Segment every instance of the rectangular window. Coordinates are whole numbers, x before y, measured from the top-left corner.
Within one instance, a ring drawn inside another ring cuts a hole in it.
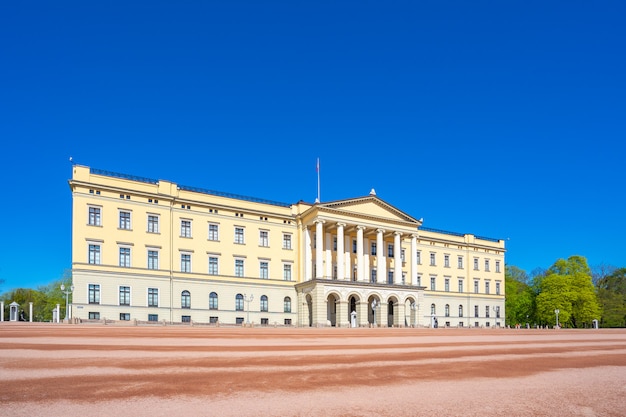
[[[100,302],[100,285],[96,284],[89,284],[88,288],[89,296],[89,303],[92,304],[99,304]]]
[[[377,271],[376,269],[372,269],[371,272],[371,281],[372,283],[376,283],[377,281]]]
[[[404,262],[405,262],[405,249],[401,249],[401,261]]]
[[[287,326],[291,326],[292,322],[292,320],[290,319],[286,319],[288,318],[284,319],[284,325]]]
[[[463,292],[463,280],[458,280],[458,292],[461,293]]]
[[[490,268],[490,264],[488,259],[486,259],[485,262],[485,271],[489,272]]]
[[[236,317],[236,324],[238,325],[242,325],[244,322],[244,318],[242,317]]]
[[[354,240],[352,242],[352,251],[353,253],[357,253],[357,242],[358,241]]]
[[[218,258],[216,257],[209,257],[209,269],[208,271],[209,275],[218,275],[219,273],[218,262]]]
[[[88,224],[92,226],[101,226],[101,208],[97,207],[89,207],[89,215]]]
[[[238,277],[243,277],[244,275],[244,260],[242,259],[236,259],[235,262],[235,276]]]
[[[416,252],[416,256],[417,264],[420,265],[421,265],[421,252],[419,251]]]
[[[183,315],[182,317],[181,315],[181,322],[184,323],[190,323],[191,321],[191,316],[187,315]]]
[[[264,247],[268,247],[269,245],[269,235],[268,231],[261,230],[259,234],[259,246]]]
[[[159,216],[155,215],[148,215],[148,233],[159,233]]]
[[[478,294],[479,292],[479,282],[480,281],[476,280],[474,282],[474,293]]]
[[[459,269],[463,269],[463,258],[462,256],[458,256],[457,261],[458,267]]]
[[[240,227],[235,227],[235,236],[234,243],[239,244],[244,244],[244,229]]]
[[[496,306],[496,318],[500,318],[500,306]]]
[[[129,321],[130,319],[130,313],[120,313],[119,318],[120,321]]]
[[[283,279],[286,281],[291,281],[292,279],[292,265],[290,264],[284,264],[283,269]]]
[[[479,306],[477,305],[475,305],[474,310],[474,317],[479,317]]]
[[[191,233],[191,221],[189,220],[181,220],[181,229],[180,236],[183,237],[187,238],[191,238],[192,234]]]
[[[130,287],[126,286],[120,286],[119,289],[119,305],[128,306],[130,305]]]
[[[291,234],[283,234],[283,249],[288,249],[288,250],[292,249],[292,238]]]
[[[158,315],[156,314],[149,314],[148,317],[148,321],[151,322],[157,322],[158,320]]]
[[[500,273],[500,261],[495,261],[495,265],[496,273]]]
[[[130,230],[131,228],[131,216],[130,212],[124,211],[120,211],[119,214],[119,229]]]
[[[486,306],[485,309],[485,317],[488,318],[490,317],[490,313],[489,306]]]
[[[119,266],[122,267],[129,267],[131,266],[130,255],[130,248],[126,247],[120,247],[119,250]]]
[[[376,256],[377,254],[377,246],[376,242],[372,242],[371,245],[371,250],[370,252],[372,256]]]
[[[388,271],[388,284],[393,284],[394,282],[394,272],[392,271]]]
[[[101,263],[100,250],[100,245],[93,244],[89,244],[89,264],[94,264],[98,265]]]
[[[148,307],[158,307],[159,303],[158,289],[156,288],[148,288]]]
[[[495,285],[495,287],[496,295],[500,295],[500,282],[496,282]]]
[[[447,254],[445,254],[444,257],[444,267],[449,268],[450,266],[450,256]]]
[[[445,278],[444,283],[444,287],[446,292],[449,292],[450,290],[450,280],[449,278]]]
[[[335,235],[333,238],[333,251],[337,251],[337,238]]]
[[[159,252],[155,250],[148,250],[148,269],[156,270],[159,269]]]
[[[431,291],[435,291],[436,289],[436,277],[431,277],[430,280],[430,287]]]
[[[490,282],[486,281],[485,284],[485,292],[486,294],[490,294]]]
[[[394,245],[392,244],[388,244],[388,256],[389,258],[393,258],[394,256]]]
[[[436,254],[434,253],[430,253],[430,266],[436,266]]]
[[[474,270],[479,270],[479,262],[478,258],[474,258]]]
[[[208,236],[208,240],[213,241],[219,241],[219,228],[218,224],[209,224]]]
[[[260,278],[263,279],[268,279],[269,271],[268,273],[269,267],[269,266],[268,262],[264,261],[261,261],[260,264]]]
[[[88,318],[91,320],[100,320],[100,313],[98,312],[89,312],[88,314]]]
[[[191,254],[187,254],[183,253],[182,255],[181,253],[181,272],[191,272]]]
[[[420,286],[421,288],[421,276],[422,278],[421,274],[418,274],[417,281],[417,286]]]
[[[210,316],[210,320],[209,323],[212,324],[217,324],[219,321],[219,317],[217,316]]]

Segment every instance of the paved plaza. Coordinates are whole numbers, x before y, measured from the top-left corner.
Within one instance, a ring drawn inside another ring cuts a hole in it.
[[[626,414],[626,330],[442,329],[235,328],[195,326],[130,326],[91,324],[76,325],[58,324],[4,323],[0,324],[0,414],[15,416],[110,416],[120,413],[130,416],[348,416],[622,416]]]

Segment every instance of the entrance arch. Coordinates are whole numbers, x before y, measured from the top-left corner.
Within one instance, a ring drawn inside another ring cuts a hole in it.
[[[347,314],[347,322],[351,324],[351,315],[353,311],[357,313],[358,315],[358,310],[357,307],[359,300],[358,296],[353,295],[349,297],[348,304],[349,306]],[[358,322],[358,316],[357,317],[357,324]]]
[[[373,295],[368,298],[368,321],[373,327],[377,327],[379,322],[382,322],[380,315],[381,310],[380,305],[380,300],[377,295]],[[377,302],[373,309],[372,302]]]
[[[394,297],[390,297],[388,300],[388,306],[387,323],[388,327],[392,327],[394,326],[395,310],[396,305],[397,307],[398,300]]]
[[[310,294],[307,294],[306,297],[307,308],[308,318],[308,323],[309,327],[312,327],[313,323],[313,308],[312,298]]]
[[[333,327],[337,327],[337,304],[339,300],[338,296],[334,294],[329,294],[327,300],[327,322]]]

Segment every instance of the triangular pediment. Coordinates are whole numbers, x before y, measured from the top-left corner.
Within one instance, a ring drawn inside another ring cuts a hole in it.
[[[361,217],[371,217],[398,222],[414,223],[418,226],[421,222],[394,207],[375,196],[365,196],[367,197],[356,198],[336,201],[318,204],[318,208],[322,210],[327,209],[340,211],[348,214],[352,214]]]

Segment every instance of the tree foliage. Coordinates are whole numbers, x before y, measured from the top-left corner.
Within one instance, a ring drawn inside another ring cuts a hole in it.
[[[52,321],[53,311],[58,303],[62,312],[60,317],[64,317],[66,304],[66,299],[60,288],[61,283],[65,285],[69,288],[71,285],[71,274],[68,270],[63,277],[37,289],[19,288],[3,293],[0,297],[5,303],[5,320],[9,320],[9,304],[16,301],[20,306],[20,310],[24,312],[24,316],[25,320],[30,320],[29,314],[30,312],[30,302],[33,302],[33,315],[32,320],[36,322],[41,322]]]
[[[571,256],[567,260],[559,259],[548,269],[547,274],[539,283],[539,292],[536,299],[537,318],[544,323],[556,322],[555,308],[559,310],[559,322],[574,327],[580,327],[591,326],[592,319],[600,319],[600,309],[592,279],[591,271],[585,258],[580,256]]]

